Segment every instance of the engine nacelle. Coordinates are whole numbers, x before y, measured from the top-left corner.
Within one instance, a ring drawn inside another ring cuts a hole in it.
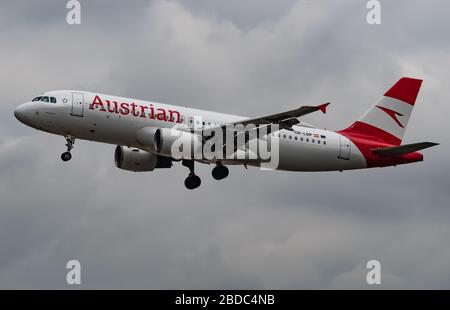
[[[175,159],[193,159],[196,153],[200,157],[202,154],[202,139],[199,135],[174,129],[165,128],[161,128],[156,130],[154,137],[154,144],[156,153],[165,156],[171,157]]]
[[[137,149],[132,149],[121,146],[117,146],[115,152],[115,165],[119,168],[125,170],[137,172],[148,171],[152,171],[157,168],[169,168],[172,166],[172,162],[170,158],[159,156],[152,153],[147,152]]]
[[[136,139],[138,143],[145,147],[150,147],[148,148],[154,149],[154,143],[155,145],[154,139],[155,133],[157,129],[158,128],[152,127],[144,127],[137,131],[136,135]]]

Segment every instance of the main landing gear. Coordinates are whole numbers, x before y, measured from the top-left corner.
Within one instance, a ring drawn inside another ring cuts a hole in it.
[[[188,167],[190,171],[190,172],[184,183],[187,189],[191,190],[195,189],[199,187],[201,183],[201,179],[196,174],[195,176],[194,167],[194,161],[190,160],[183,160],[182,163],[182,165]]]
[[[215,168],[213,168],[212,173],[213,178],[217,180],[221,180],[225,178],[229,175],[229,169],[225,166],[218,162]]]
[[[61,154],[61,159],[65,162],[70,160],[72,156],[70,152],[73,148],[73,144],[75,143],[75,138],[74,138],[70,136],[65,136],[66,142],[67,151]]]
[[[187,167],[188,169],[189,167],[190,172],[184,183],[187,189],[192,190],[197,188],[201,185],[201,181],[200,177],[197,176],[194,171],[194,161],[192,160],[183,160],[182,165]],[[220,163],[217,163],[216,167],[212,170],[212,174],[213,178],[217,180],[221,180],[225,178],[229,175],[229,169],[225,166]]]

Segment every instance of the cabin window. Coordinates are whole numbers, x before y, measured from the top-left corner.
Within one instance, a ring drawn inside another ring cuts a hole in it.
[[[303,137],[302,138],[301,136],[300,141],[304,142],[302,141],[304,140]]]
[[[311,142],[314,143],[315,143],[315,140],[313,138]]]
[[[323,141],[323,144],[326,145],[326,141]]]
[[[306,142],[309,142],[309,138],[306,138]]]
[[[316,142],[319,144],[321,144],[321,141],[319,140]]]
[[[295,136],[295,140],[298,140],[298,138],[299,137]]]

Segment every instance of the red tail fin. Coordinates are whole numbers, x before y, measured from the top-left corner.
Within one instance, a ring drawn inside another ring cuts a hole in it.
[[[354,136],[363,136],[369,139],[383,143],[395,145],[400,145],[412,111],[422,84],[422,80],[404,77],[391,87],[377,103],[361,118],[346,129],[339,131],[343,134]]]

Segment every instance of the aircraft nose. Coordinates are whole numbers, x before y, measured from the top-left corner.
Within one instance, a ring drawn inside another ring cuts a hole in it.
[[[25,123],[27,122],[27,110],[26,104],[21,104],[23,105],[19,105],[14,111],[14,114],[15,116],[20,122]]]

